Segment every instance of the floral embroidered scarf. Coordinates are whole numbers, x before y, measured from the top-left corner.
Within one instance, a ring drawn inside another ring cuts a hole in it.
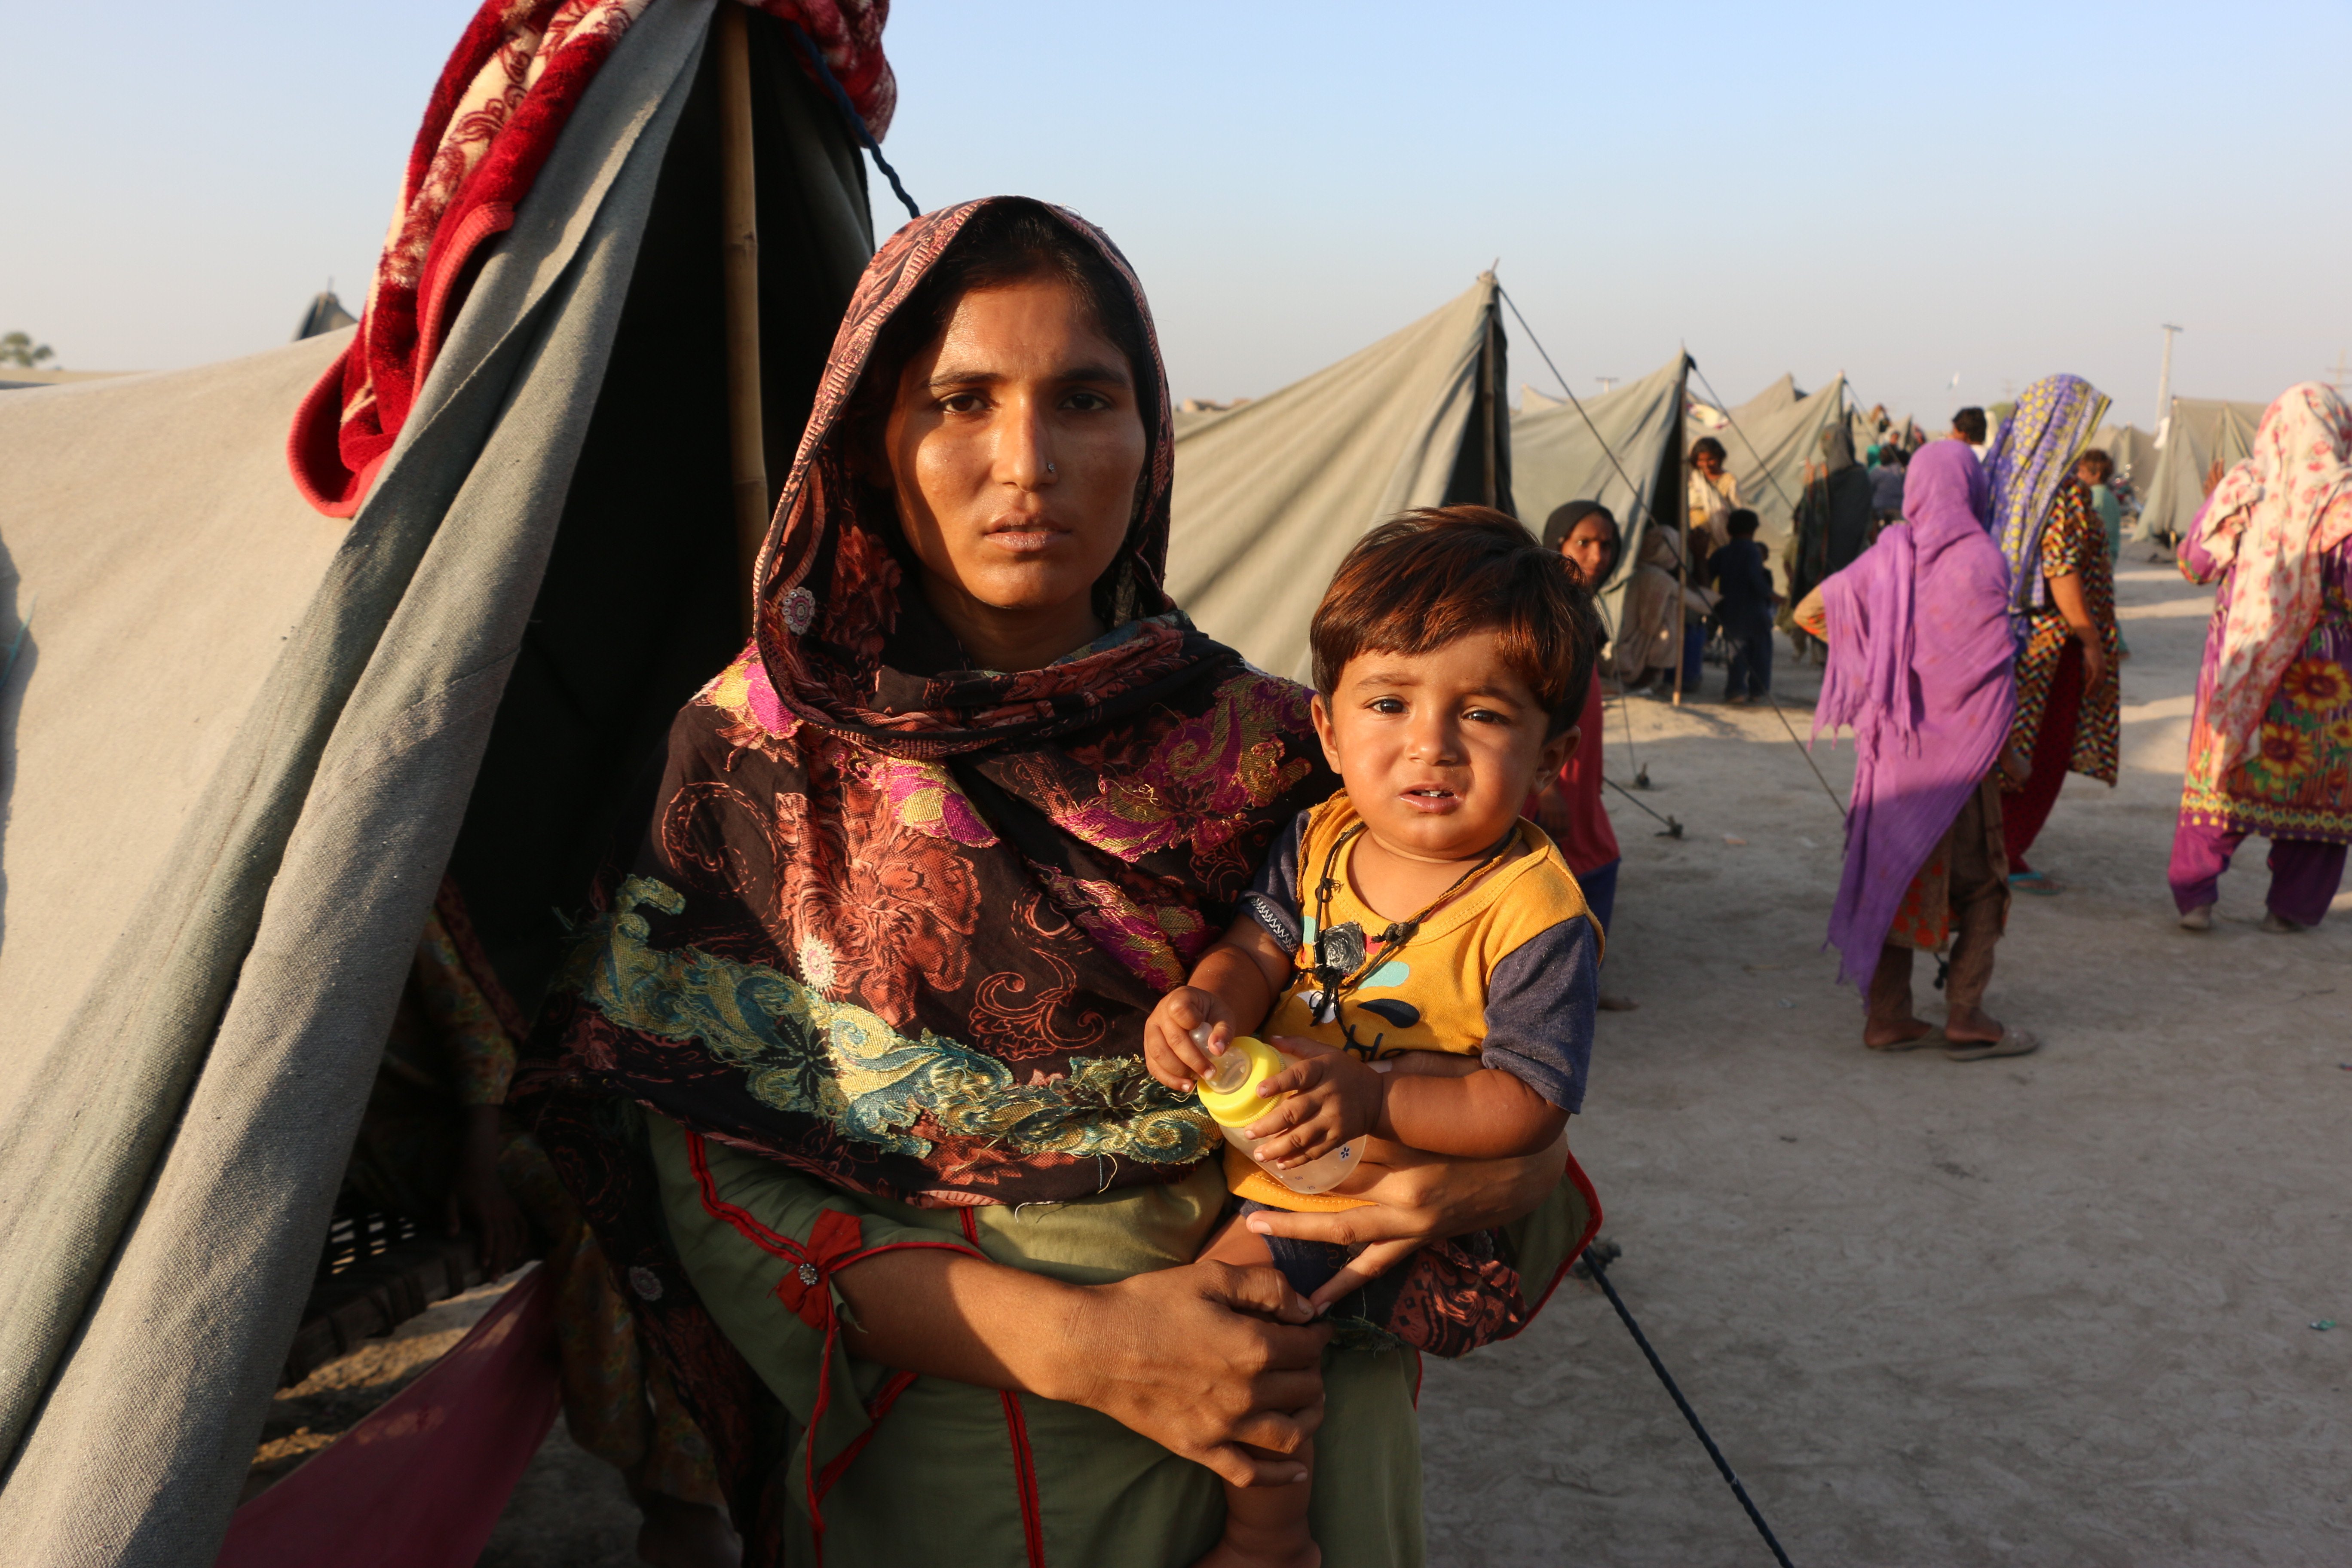
[[[1990,531],[2010,566],[2012,633],[2022,642],[2026,617],[2043,601],[2044,584],[2040,564],[2041,542],[2054,496],[2103,417],[2110,400],[2081,377],[2058,374],[2029,384],[2001,425],[1984,463],[1991,487],[1993,513]]]
[[[1312,739],[1305,689],[1259,672],[1186,624],[1160,587],[1169,533],[1173,439],[1155,341],[1143,402],[1153,437],[1124,551],[1110,571],[1127,616],[1097,642],[1045,668],[1014,673],[898,669],[889,658],[929,614],[906,574],[892,499],[855,474],[843,447],[844,416],[882,327],[985,202],[942,210],[905,226],[876,255],[845,315],[760,561],[755,639],[677,716],[649,825],[631,858],[604,879],[532,1049],[575,1085],[637,1100],[694,1131],[766,1154],[844,1189],[927,1205],[1048,1201],[1177,1178],[1219,1146],[1199,1105],[1154,1083],[1140,1059],[1143,1018],[1223,929],[1272,835],[1334,786]],[[1070,213],[1045,208],[1099,250],[1143,310],[1141,289],[1110,240]]]
[[[2333,388],[2305,382],[2288,389],[2266,410],[2249,457],[2232,467],[2214,489],[2195,525],[2198,539],[2215,564],[2234,574],[2207,720],[2222,742],[2221,771],[2233,767],[2252,750],[2264,714],[2290,664],[2298,657],[2322,611],[2324,557],[2352,536],[2352,413]]]

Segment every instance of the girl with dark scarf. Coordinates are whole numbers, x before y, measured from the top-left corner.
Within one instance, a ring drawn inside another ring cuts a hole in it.
[[[1408,1162],[1361,1211],[1280,1216],[1284,1235],[1368,1246],[1359,1267],[1387,1271],[1318,1324],[1276,1273],[1192,1261],[1226,1205],[1215,1130],[1197,1103],[1156,1086],[1140,1059],[1143,1019],[1224,925],[1275,831],[1333,789],[1307,722],[1307,695],[1192,629],[1161,591],[1173,452],[1164,382],[1139,285],[1108,239],[1061,208],[1000,197],[919,218],[877,253],[845,319],[759,565],[755,640],[675,721],[645,835],[599,882],[518,1092],[635,1302],[641,1331],[710,1439],[751,1562],[1189,1563],[1219,1539],[1218,1479],[1281,1485],[1298,1468],[1243,1449],[1288,1451],[1311,1430],[1338,1487],[1318,1489],[1311,1528],[1333,1562],[1421,1561],[1414,1350],[1453,1354],[1522,1327],[1559,1279],[1592,1211],[1558,1150],[1527,1162]]]

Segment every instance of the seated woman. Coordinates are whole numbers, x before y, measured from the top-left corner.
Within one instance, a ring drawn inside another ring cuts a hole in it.
[[[1163,378],[1139,285],[1106,237],[1059,208],[996,197],[911,223],[877,254],[845,320],[760,564],[756,642],[677,716],[643,835],[600,882],[518,1094],[634,1297],[642,1331],[709,1437],[750,1562],[1191,1563],[1219,1540],[1220,1483],[1290,1484],[1307,1436],[1349,1486],[1316,1493],[1312,1531],[1334,1563],[1401,1565],[1422,1561],[1413,1347],[1452,1353],[1521,1327],[1559,1278],[1593,1215],[1559,1149],[1514,1161],[1399,1160],[1359,1211],[1276,1216],[1284,1235],[1354,1246],[1370,1280],[1319,1323],[1275,1270],[1192,1261],[1227,1205],[1216,1131],[1198,1103],[1153,1083],[1140,1057],[1144,1018],[1223,928],[1275,833],[1334,786],[1309,727],[1307,696],[1191,628],[1161,591],[1173,451]]]

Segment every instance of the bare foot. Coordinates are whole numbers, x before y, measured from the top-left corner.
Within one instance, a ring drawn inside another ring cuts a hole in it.
[[[638,1558],[659,1568],[738,1568],[741,1561],[740,1542],[723,1512],[714,1506],[689,1502],[655,1492],[645,1497],[642,1505],[644,1518],[637,1542]]]
[[[1956,1047],[1990,1043],[2001,1040],[2008,1032],[2007,1026],[1979,1007],[1956,1007],[1949,1008],[1944,1032],[1947,1037]]]
[[[1221,1539],[1212,1550],[1193,1564],[1193,1568],[1320,1568],[1322,1558],[1319,1549],[1302,1531],[1294,1542],[1277,1549],[1268,1544],[1254,1551],[1239,1545],[1229,1536]]]
[[[1916,1048],[1936,1032],[1934,1025],[1912,1016],[1900,1025],[1891,1026],[1865,1026],[1864,1044],[1868,1048],[1879,1051],[1903,1051]]]
[[[2282,916],[2273,911],[2268,911],[2259,929],[2266,932],[2273,934],[2286,934],[2298,933],[2308,929],[2300,923]]]
[[[2197,907],[2181,914],[2178,923],[2182,930],[2199,932],[2208,931],[2212,928],[2214,905],[2208,903]]]

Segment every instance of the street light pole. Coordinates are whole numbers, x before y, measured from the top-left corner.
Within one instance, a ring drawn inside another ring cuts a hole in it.
[[[2156,412],[2156,445],[2160,447],[2168,436],[2170,407],[2170,383],[2174,336],[2184,329],[2175,324],[2162,324],[2161,329],[2164,334]]]

